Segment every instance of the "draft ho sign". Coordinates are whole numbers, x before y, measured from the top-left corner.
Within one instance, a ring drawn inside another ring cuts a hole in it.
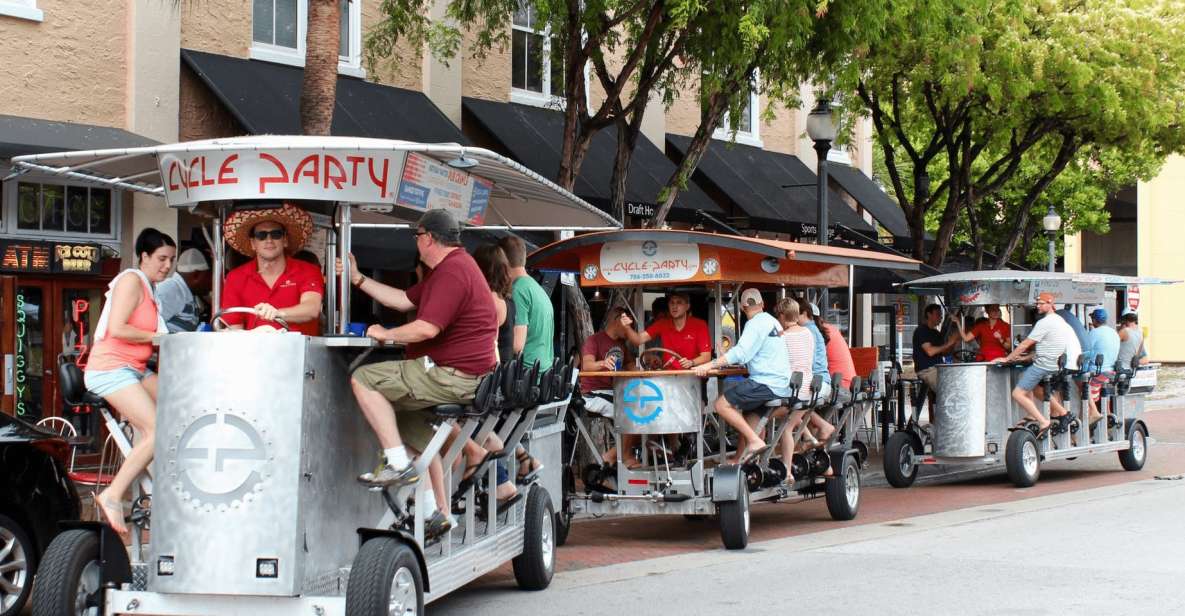
[[[680,281],[692,279],[700,270],[700,255],[699,248],[696,244],[669,243],[650,241],[606,242],[601,249],[599,263],[602,276],[610,283],[633,283],[653,281]]]

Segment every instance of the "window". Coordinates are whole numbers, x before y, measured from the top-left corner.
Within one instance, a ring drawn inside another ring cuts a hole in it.
[[[306,51],[305,40],[307,29],[307,0],[253,0],[251,57],[255,59],[298,66],[303,66]],[[339,73],[361,77],[366,76],[361,65],[361,0],[341,0],[341,17],[339,51]]]
[[[760,109],[760,97],[755,84],[750,90],[748,100],[741,111],[741,116],[737,124],[735,138],[735,142],[758,147],[764,147],[759,137]],[[719,127],[713,134],[713,138],[723,140],[733,140],[730,114],[726,112]]]
[[[111,189],[22,179],[5,183],[3,188],[5,209],[2,229],[5,233],[29,236],[91,236],[97,239],[118,239],[118,219],[119,201],[118,194]]]
[[[44,19],[43,12],[37,8],[37,4],[36,0],[0,0],[0,16],[8,16],[40,22]]]
[[[553,44],[548,25],[539,21],[533,5],[520,3],[513,17],[512,50],[512,100],[536,105],[555,103],[564,96],[564,84],[563,73],[564,63],[562,46]]]

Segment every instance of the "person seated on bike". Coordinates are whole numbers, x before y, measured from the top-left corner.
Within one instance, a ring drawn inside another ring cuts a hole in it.
[[[740,298],[741,309],[748,320],[737,343],[720,357],[695,366],[692,370],[701,378],[706,377],[711,370],[728,365],[742,364],[748,369],[748,377],[738,382],[715,401],[716,413],[740,434],[737,455],[738,463],[761,453],[769,447],[744,418],[743,413],[763,408],[768,402],[790,396],[790,364],[785,342],[781,338],[782,328],[777,319],[765,312],[763,299],[759,290],[750,288],[743,291]]]
[[[426,212],[418,221],[415,240],[420,259],[426,267],[426,277],[405,291],[382,284],[351,268],[351,284],[385,306],[404,312],[417,311],[415,320],[391,330],[378,324],[369,326],[366,334],[380,342],[407,343],[407,359],[367,364],[354,371],[350,383],[363,414],[377,436],[384,453],[384,462],[376,471],[362,474],[358,480],[373,487],[413,483],[420,478],[404,443],[422,453],[434,435],[434,416],[424,410],[440,404],[463,404],[472,401],[481,377],[496,368],[497,315],[489,286],[474,259],[461,247],[459,222],[446,210],[437,209]],[[434,535],[455,525],[450,513],[439,455],[430,462],[430,478],[438,509],[428,524]]]
[[[1018,427],[1022,426],[1030,420],[1038,424],[1037,438],[1044,436],[1051,424],[1051,420],[1065,416],[1069,413],[1062,404],[1061,391],[1054,391],[1050,403],[1050,419],[1046,419],[1037,406],[1037,400],[1044,397],[1041,383],[1047,377],[1057,372],[1059,358],[1064,354],[1066,358],[1065,368],[1076,369],[1078,357],[1082,351],[1072,327],[1056,313],[1052,293],[1043,292],[1038,295],[1036,303],[1037,310],[1041,317],[1035,324],[1025,340],[1018,344],[1007,356],[994,360],[999,363],[1016,361],[1026,355],[1035,346],[1034,360],[1025,370],[1012,391],[1012,397],[1023,410],[1028,419],[1021,422]]]
[[[986,319],[978,321],[969,331],[965,331],[961,319],[956,315],[952,315],[951,320],[957,326],[959,334],[964,342],[977,342],[979,349],[975,360],[981,362],[989,362],[1006,355],[1011,350],[1010,331],[1009,324],[1001,319],[1001,310],[998,304],[992,304],[985,307]]]
[[[630,344],[640,348],[653,339],[661,337],[663,348],[673,353],[662,353],[662,369],[689,369],[709,361],[712,354],[712,345],[706,321],[690,315],[690,296],[682,291],[673,291],[667,294],[667,313],[665,318],[658,318],[644,331],[640,333],[629,327],[625,333]]]
[[[813,334],[815,342],[812,361],[812,372],[822,376],[822,383],[817,393],[817,400],[825,400],[830,397],[833,384],[831,380],[833,372],[844,372],[837,364],[837,370],[831,371],[832,354],[837,354],[832,350],[833,344],[832,337],[839,337],[838,330],[832,326],[830,327],[821,317],[818,307],[804,298],[798,298],[799,312],[799,323]],[[809,415],[810,429],[804,432],[810,441],[826,441],[834,431],[834,427],[813,410]],[[850,351],[847,351],[847,361],[851,364]],[[819,433],[817,440],[811,429]],[[854,367],[850,367],[851,372],[854,377]]]
[[[254,309],[255,315],[236,313],[225,314],[220,318],[232,328],[249,330],[265,325],[278,326],[277,317],[289,324],[291,330],[310,336],[318,336],[325,276],[317,266],[289,257],[301,248],[312,231],[312,218],[299,207],[286,203],[279,209],[238,210],[227,217],[224,228],[227,244],[252,260],[228,272],[222,289],[221,308],[249,307]]]
[[[153,337],[168,332],[154,297],[154,286],[167,278],[176,254],[176,244],[169,236],[153,228],[146,228],[140,232],[135,244],[137,266],[119,273],[110,283],[84,374],[84,384],[91,393],[104,399],[115,413],[134,427],[138,437],[106,489],[95,496],[94,504],[103,519],[122,537],[128,536],[122,509],[122,499],[138,476],[147,470],[153,458],[157,386],[157,376],[146,367],[153,352]]]
[[[1117,330],[1121,343],[1117,359],[1118,368],[1122,370],[1130,370],[1133,358],[1141,365],[1148,363],[1148,358],[1144,343],[1143,333],[1139,325],[1137,312],[1126,312],[1120,316]]]
[[[617,305],[607,312],[604,329],[586,338],[581,347],[581,372],[612,371],[631,368],[633,361],[625,332],[631,329],[633,322],[623,307]],[[586,410],[590,413],[612,419],[615,412],[613,379],[609,377],[589,377],[581,376],[580,383]],[[627,468],[634,469],[642,465],[633,451],[639,440],[638,435],[622,434],[624,462]],[[604,464],[613,464],[616,460],[616,448],[610,448],[604,455]]]
[[[1092,370],[1096,367],[1096,357],[1102,356],[1102,370],[1091,377],[1089,384],[1089,416],[1088,423],[1092,426],[1103,417],[1098,407],[1102,388],[1114,379],[1114,368],[1118,358],[1121,342],[1118,332],[1107,325],[1108,313],[1104,308],[1098,308],[1090,312],[1091,328],[1087,336],[1088,346],[1085,352],[1088,367]]]
[[[788,355],[790,374],[799,373],[803,376],[797,395],[799,400],[809,401],[811,397],[811,382],[813,378],[812,365],[814,357],[815,340],[812,332],[800,324],[800,310],[798,301],[793,298],[782,298],[777,304],[775,310],[779,322],[783,328],[782,339],[786,346]],[[785,462],[791,460],[795,452],[796,444],[793,434],[794,428],[788,428],[783,433],[780,443],[782,457]],[[797,426],[806,412],[805,410],[790,411],[789,422]]]

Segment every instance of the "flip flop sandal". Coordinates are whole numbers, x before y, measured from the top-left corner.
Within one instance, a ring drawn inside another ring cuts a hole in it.
[[[1053,424],[1052,423],[1049,425],[1038,429],[1035,433],[1035,437],[1039,442],[1044,439],[1046,435],[1050,432]]]
[[[486,455],[475,465],[467,465],[462,478],[455,493],[453,494],[463,494],[485,475],[480,470],[496,459],[501,455],[502,451],[488,451]],[[470,473],[470,469],[477,469]]]
[[[517,503],[522,500],[523,496],[522,491],[515,493],[515,495],[497,502],[497,513],[500,514],[504,513]]]
[[[531,469],[530,465],[538,461],[525,452],[521,454],[516,454],[516,462],[518,462],[518,467],[520,470],[523,464],[528,464],[529,469],[527,473],[521,473],[516,476],[516,483],[519,485],[527,485],[536,481],[540,473],[544,467],[543,463],[539,463],[538,467]]]
[[[424,530],[425,540],[434,539],[443,535],[453,528],[455,524],[451,519],[437,510],[425,524]]]
[[[738,457],[738,464],[744,464],[751,461],[760,456],[772,447],[769,443],[764,446],[753,450],[748,450],[742,455]]]

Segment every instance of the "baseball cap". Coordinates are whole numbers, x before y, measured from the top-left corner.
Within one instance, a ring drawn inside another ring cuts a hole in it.
[[[418,221],[417,225],[432,234],[441,238],[447,243],[460,244],[460,224],[448,210],[434,209],[424,213]]]
[[[741,306],[755,306],[764,304],[763,299],[759,290],[755,288],[748,288],[743,291],[741,295]]]
[[[1093,310],[1090,314],[1091,319],[1096,322],[1103,323],[1107,321],[1108,317],[1108,313],[1105,309],[1100,307]]]
[[[193,248],[189,248],[182,252],[177,259],[176,266],[177,273],[189,273],[210,270],[205,257],[200,250]]]
[[[1042,292],[1038,294],[1037,299],[1038,302],[1047,302],[1052,304],[1054,300],[1054,295],[1049,292]]]

